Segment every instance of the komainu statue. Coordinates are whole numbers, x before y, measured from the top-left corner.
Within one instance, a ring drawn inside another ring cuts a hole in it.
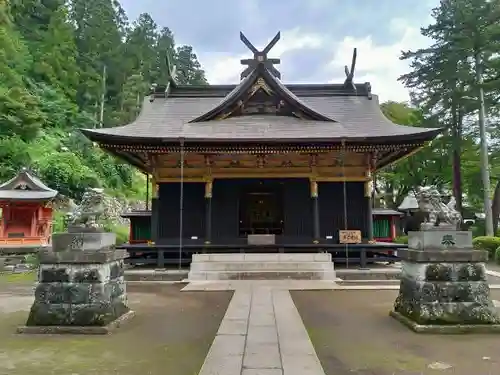
[[[69,221],[69,226],[75,228],[98,229],[102,227],[99,220],[104,211],[104,190],[97,188],[88,188],[83,195],[80,205],[78,205],[71,215]]]
[[[453,197],[448,204],[443,203],[441,195],[437,189],[433,187],[421,187],[414,193],[417,200],[420,210],[426,214],[426,217],[421,225],[421,230],[428,230],[438,227],[457,230],[461,222],[461,214],[456,210],[455,205],[456,203]]]

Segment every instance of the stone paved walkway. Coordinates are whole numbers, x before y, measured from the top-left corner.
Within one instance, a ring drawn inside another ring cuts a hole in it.
[[[237,288],[202,368],[199,375],[321,375],[325,374],[310,340],[307,331],[287,289],[269,283],[256,281],[252,283],[251,287]]]

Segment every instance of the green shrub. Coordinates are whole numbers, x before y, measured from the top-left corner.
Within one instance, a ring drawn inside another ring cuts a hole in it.
[[[117,225],[111,222],[112,221],[108,221],[104,223],[104,229],[108,232],[112,232],[116,234],[116,245],[120,245],[124,243],[127,243],[129,238],[129,227],[125,225]]]
[[[114,227],[114,232],[116,235],[116,245],[120,245],[124,243],[127,243],[129,239],[129,227],[124,225],[118,225]]]
[[[40,264],[38,255],[36,254],[29,254],[24,257],[24,263],[30,266],[34,269],[38,268]]]
[[[500,237],[480,236],[473,239],[473,245],[474,249],[481,250],[485,250],[489,252],[490,258],[494,258],[496,250],[500,247]]]
[[[478,237],[483,237],[485,234],[485,221],[480,219],[477,219],[473,225],[468,229],[472,231],[473,238]]]
[[[54,211],[53,216],[53,221],[52,232],[55,233],[63,232],[67,229],[66,226],[66,218],[67,216],[65,212],[59,211]]]
[[[408,244],[408,236],[397,236],[394,240],[393,242],[395,243],[402,244]]]
[[[485,221],[481,219],[477,219],[475,223],[466,230],[468,230],[472,231],[473,237],[474,238],[476,237],[485,236]],[[500,237],[500,229],[497,229],[495,233],[495,237]]]

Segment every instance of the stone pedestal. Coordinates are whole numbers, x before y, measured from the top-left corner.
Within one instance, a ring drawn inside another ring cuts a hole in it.
[[[490,332],[500,332],[500,319],[492,301],[486,275],[485,263],[488,258],[487,251],[472,250],[472,237],[470,232],[447,230],[431,230],[409,233],[409,249],[397,251],[401,259],[402,268],[399,294],[390,315],[417,332],[442,333]]]
[[[40,265],[38,283],[35,290],[35,299],[25,326],[17,330],[22,333],[72,333],[105,334],[132,316],[133,312],[128,307],[124,274],[124,260],[127,256],[126,250],[115,250],[115,233],[93,232],[77,233],[57,233],[52,236],[52,250],[40,252]]]

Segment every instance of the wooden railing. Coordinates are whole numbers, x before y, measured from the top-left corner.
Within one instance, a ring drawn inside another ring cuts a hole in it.
[[[125,244],[118,246],[128,251],[130,257],[125,260],[129,265],[146,266],[154,266],[159,268],[172,267],[189,267],[192,255],[198,253],[217,253],[240,252],[244,253],[265,252],[282,252],[287,253],[310,252],[324,252],[331,253],[334,263],[351,264],[356,264],[361,268],[366,268],[368,264],[376,262],[386,262],[393,263],[399,259],[393,252],[403,248],[407,248],[407,245],[399,244],[357,244],[348,246],[337,244],[289,244],[261,245],[257,246],[244,244],[215,244],[207,245],[191,243],[186,243],[180,250],[178,244],[159,245],[149,244]]]
[[[0,246],[4,245],[9,246],[38,246],[36,245],[42,246],[47,245],[48,241],[49,240],[45,237],[37,236],[25,236],[27,237],[9,238],[0,238]]]

